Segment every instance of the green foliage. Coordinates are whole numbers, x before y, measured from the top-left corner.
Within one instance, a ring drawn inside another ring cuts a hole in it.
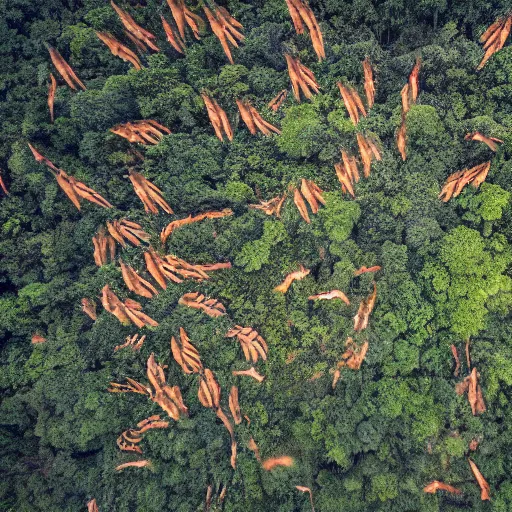
[[[440,325],[448,327],[462,339],[477,335],[484,328],[487,313],[486,304],[490,296],[505,293],[510,297],[511,279],[503,273],[512,260],[512,254],[506,241],[499,234],[487,242],[476,230],[460,226],[448,232],[439,244],[436,256],[427,261],[421,275],[428,280],[428,286],[436,302]]]
[[[382,502],[392,499],[396,498],[398,495],[398,484],[396,475],[390,474],[375,475],[371,480],[370,501],[377,499]]]
[[[243,26],[244,41],[233,52],[235,64],[231,65],[207,22],[196,40],[187,27],[185,53],[178,53],[167,43],[159,15],[176,25],[166,3],[154,0],[115,2],[155,37],[160,51],[139,52],[141,71],[114,55],[94,34],[106,30],[136,52],[115,11],[103,0],[74,2],[13,0],[0,3],[0,173],[10,195],[0,194],[0,510],[78,512],[96,497],[101,512],[202,511],[208,486],[213,490],[211,509],[238,512],[310,510],[308,496],[294,489],[297,484],[312,488],[316,510],[323,512],[511,511],[512,380],[511,185],[512,165],[512,47],[509,39],[479,73],[475,69],[484,52],[478,38],[511,2],[327,0],[309,2],[323,32],[327,58],[318,63],[308,31],[296,35],[285,0],[220,2]],[[145,269],[146,244],[117,249],[116,259],[99,268],[94,264],[92,238],[106,222],[123,218],[140,223],[159,254],[173,254],[192,264],[232,263],[230,268],[209,272],[209,279],[172,282],[163,290]],[[198,402],[198,375],[185,375],[170,354],[169,340],[184,327],[206,367],[214,371],[220,384],[222,410],[229,416],[228,389],[238,385],[243,421],[234,427],[238,451],[236,471],[230,467],[230,436],[213,411]],[[146,361],[152,353],[163,366],[168,385],[179,386],[190,415],[176,422],[145,395],[107,392],[110,383],[132,378],[147,385]],[[356,132],[374,138],[382,157],[355,185],[355,199],[342,192],[334,170],[343,150],[359,158]],[[105,196],[115,207],[107,211],[85,201],[80,212],[74,208],[47,168],[33,160],[27,141],[64,171]],[[139,300],[143,312],[159,322],[159,327],[138,329],[121,323],[101,306],[101,290],[107,283],[122,299]],[[376,89],[375,103],[354,127],[335,82],[353,86],[366,104],[361,62],[367,55],[373,65]],[[449,174],[491,160],[487,181],[444,203],[437,196]],[[156,145],[133,144],[109,131],[115,124],[152,118],[172,131]],[[394,141],[401,118],[400,94],[417,57],[421,58],[419,97],[406,115],[407,159],[402,161]],[[133,167],[160,188],[175,214],[146,214],[127,177]],[[316,76],[321,94],[295,101],[282,52],[293,54]],[[463,342],[470,337],[471,366],[478,370],[487,412],[473,417],[467,397],[455,394],[455,385],[468,374]],[[325,202],[307,225],[301,218],[289,190],[306,177],[323,189]],[[171,423],[168,428],[144,432],[140,454],[122,452],[115,444],[119,435],[155,413]],[[238,339],[225,337],[233,325],[253,327],[269,344],[267,361],[246,361]],[[235,99],[249,100],[265,120],[281,129],[281,135],[251,135],[238,113]],[[234,132],[233,141],[217,140],[200,94],[205,90],[226,112]],[[119,256],[160,291],[152,300],[129,292],[120,274]],[[177,303],[183,294],[197,291],[224,304],[228,314],[215,318]],[[88,88],[72,92],[50,62],[47,45],[56,47]],[[358,371],[343,365],[334,390],[333,372],[345,352],[347,338],[370,347]],[[172,221],[227,207],[234,215],[179,226],[163,245],[158,234]],[[265,472],[247,446],[253,437],[263,458],[290,454],[295,465]],[[376,282],[377,299],[366,329],[354,333],[354,317]],[[491,485],[491,502],[483,502],[466,459],[470,455]],[[279,218],[247,207],[288,193]],[[435,478],[457,486],[464,493],[425,495],[423,487]],[[285,295],[273,289],[301,265],[311,271],[305,279],[293,282]],[[463,140],[473,130],[503,140],[495,154],[483,143]],[[140,352],[113,349],[135,333],[147,335]],[[50,71],[56,76],[55,122],[50,124],[47,95]],[[309,300],[311,294],[340,289],[351,300]],[[80,310],[82,297],[96,302],[98,320],[93,321]],[[141,458],[152,460],[152,468],[113,469],[119,464]],[[252,366],[266,377],[262,383],[231,373]],[[277,112],[266,106],[284,88],[289,94]],[[460,377],[453,376],[452,343],[461,360]],[[204,17],[201,2],[185,2],[194,13]],[[382,269],[354,276],[356,269],[378,265]],[[221,505],[216,497],[225,484],[228,492]],[[476,452],[468,448],[472,439],[480,441]],[[47,341],[31,344],[36,333]]]
[[[325,135],[326,127],[321,118],[314,105],[306,102],[305,104],[294,106],[287,109],[286,114],[281,124],[282,133],[278,140],[278,145],[280,149],[292,158],[308,158],[316,154],[322,149],[322,145],[325,141]]]
[[[358,203],[350,201],[343,200],[340,193],[325,193],[326,204],[325,208],[320,210],[319,215],[322,221],[323,227],[329,239],[335,242],[342,242],[349,237],[354,226],[357,222],[361,214],[361,209]]]
[[[466,194],[459,200],[462,206],[469,210],[468,214],[465,217],[471,220],[475,219],[477,222],[481,219],[485,221],[495,221],[501,219],[503,213],[503,209],[509,204],[510,197],[510,193],[499,186],[489,183],[483,183],[480,188],[480,193],[476,194]]]
[[[242,248],[235,261],[236,264],[242,266],[246,272],[250,272],[258,270],[264,265],[269,263],[272,249],[277,245],[287,239],[287,235],[285,227],[281,223],[272,221],[265,221],[263,225],[263,236],[258,240],[246,243]]]

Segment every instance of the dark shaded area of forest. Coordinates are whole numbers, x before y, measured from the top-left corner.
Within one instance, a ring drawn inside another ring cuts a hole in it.
[[[107,0],[0,0],[0,175],[8,192],[0,191],[0,511],[84,511],[94,497],[101,512],[203,511],[211,488],[210,511],[311,511],[310,497],[295,486],[309,487],[317,512],[512,511],[512,278],[512,47],[510,40],[477,71],[485,51],[479,38],[510,6],[507,0],[310,0],[322,32],[326,56],[319,62],[308,31],[297,35],[285,0],[219,1],[242,26],[245,39],[232,49],[233,66],[205,17],[203,6],[216,7],[210,0],[185,2],[205,23],[197,40],[187,26],[182,54],[167,41],[160,15],[178,32],[169,6],[162,0],[120,0],[116,3],[154,35],[158,50],[138,51]],[[148,387],[147,365],[152,353],[169,386],[179,386],[188,415],[181,408],[176,421],[153,395],[107,392],[111,382],[125,384],[128,377]],[[354,198],[343,192],[335,170],[342,153],[359,156],[356,134],[364,134],[377,144],[382,158],[371,162],[371,173],[354,184]],[[139,245],[114,243],[116,256],[94,254],[93,236],[120,218],[137,223],[148,236]],[[82,198],[80,212],[61,189],[51,169],[35,160],[28,143],[70,176],[102,195],[114,208],[103,208]],[[376,87],[375,104],[353,125],[336,82],[351,86],[365,99],[363,65],[365,58],[371,63]],[[149,245],[156,255],[174,255],[183,272],[206,272],[209,278],[184,278],[161,287],[147,267]],[[449,175],[490,161],[487,179],[444,202],[438,196]],[[314,72],[320,92],[298,102],[292,93],[285,52]],[[150,119],[169,129],[153,144],[132,143],[110,130],[119,124]],[[289,191],[305,180],[319,186],[325,203],[305,222]],[[173,213],[146,213],[133,185],[139,175],[156,185]],[[155,414],[170,424],[143,432],[139,453],[119,450],[117,437]],[[150,321],[144,328],[120,319],[119,308],[102,306],[102,290],[115,295],[132,314],[137,300]],[[225,110],[233,131],[232,140],[216,138],[202,93]],[[241,117],[237,100],[251,106],[281,134],[251,134]],[[183,343],[182,327],[202,360],[200,368],[177,364],[170,338]],[[48,48],[56,48],[86,87],[72,91],[53,66]],[[109,32],[135,53],[141,70],[111,53],[95,32]],[[156,289],[144,298],[127,289],[119,259]],[[404,113],[401,93],[418,58],[419,96]],[[359,305],[372,294],[374,280],[378,294],[366,328],[353,328]],[[253,439],[263,459],[290,456],[294,464],[265,471],[249,445]],[[179,226],[163,238],[160,233],[172,221],[228,209],[233,212]],[[250,327],[258,333],[255,357],[237,336],[236,326]],[[249,206],[287,194],[278,217]],[[242,420],[238,425],[229,414],[228,395],[236,384]],[[490,501],[484,501],[468,459],[475,463],[490,486]],[[281,294],[274,289],[301,265],[309,271]],[[470,372],[477,374],[485,410],[471,402]],[[237,444],[236,470],[232,468],[230,435],[218,407],[228,414]],[[349,347],[366,347],[359,363],[338,365]],[[422,488],[437,479],[462,491],[427,493]],[[475,131],[500,140],[495,149],[464,137]],[[214,372],[222,393],[218,405],[205,376],[204,368]],[[50,72],[57,78],[52,124],[47,102]],[[396,136],[402,123],[406,126],[406,160],[397,149]],[[114,349],[136,334],[146,335],[142,346]],[[347,299],[308,300],[330,290],[341,290]],[[267,104],[284,88],[289,95],[275,112]],[[254,366],[264,381],[232,374]],[[151,460],[150,467],[114,468],[133,460]],[[82,310],[84,297],[97,309],[95,321]],[[209,271],[214,263],[230,263],[232,267]],[[355,275],[362,266],[382,269]],[[219,301],[206,304],[196,292]],[[456,369],[452,345],[461,365]]]

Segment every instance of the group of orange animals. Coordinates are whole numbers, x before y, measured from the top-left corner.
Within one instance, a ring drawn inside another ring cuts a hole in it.
[[[173,29],[168,21],[162,16],[162,23],[169,42],[178,52],[183,53],[185,48],[185,31],[187,24],[197,39],[204,24],[202,18],[188,9],[183,0],[167,0],[177,27]],[[203,9],[213,31],[220,41],[229,61],[233,63],[229,42],[236,47],[244,38],[241,24],[231,16],[225,8],[218,6],[212,10],[204,5]],[[338,82],[338,87],[349,116],[355,126],[359,122],[360,115],[365,116],[374,103],[375,89],[372,68],[368,58],[363,61],[364,82],[367,104],[366,109],[356,89]],[[312,10],[303,0],[286,0],[296,32],[301,35],[307,26],[315,51],[320,61],[325,58],[324,44],[320,27]],[[157,144],[164,134],[172,133],[168,128],[153,120],[139,120],[114,126],[111,131],[133,142],[144,144]],[[484,181],[490,168],[490,162],[486,162],[469,169],[462,170],[450,175],[438,196],[445,201],[460,194],[463,188],[470,183],[476,188]],[[411,105],[415,104],[419,91],[420,62],[418,58],[407,82],[401,92],[402,102],[402,121],[397,133],[397,146],[403,160],[407,160],[406,145],[407,140],[406,115]],[[320,87],[313,73],[297,59],[286,53],[285,57],[295,99],[300,102],[301,92],[307,99],[319,92]],[[131,16],[112,1],[112,5],[125,28],[124,33],[140,52],[151,50],[159,51],[154,35],[137,24]],[[478,69],[482,68],[489,58],[503,47],[511,31],[512,14],[496,20],[481,37],[486,53]],[[265,135],[280,133],[279,129],[266,121],[248,101],[237,99],[236,103],[241,117],[252,135],[259,131]],[[224,133],[230,141],[233,137],[233,132],[228,116],[215,99],[202,92],[202,96],[211,123],[218,138],[223,141]],[[341,161],[334,166],[343,191],[355,197],[353,185],[359,181],[358,161],[343,149]],[[138,70],[142,67],[139,59],[133,51],[108,32],[97,32],[99,39],[105,43],[114,54],[129,62]],[[369,176],[372,159],[381,160],[381,155],[376,143],[370,138],[358,132],[357,141],[365,178]],[[61,76],[72,89],[85,86],[56,49],[49,48],[51,59]],[[476,140],[484,142],[494,151],[501,140],[477,132],[466,135],[466,140]],[[54,103],[57,81],[51,73],[48,102],[52,122],[54,117]],[[282,90],[268,105],[276,112],[287,96],[287,90]],[[0,185],[6,194],[7,190],[0,176]],[[61,174],[61,182],[70,177]]]
[[[180,337],[171,339],[172,356],[186,374],[197,374],[199,379],[198,398],[202,405],[213,410],[226,427],[231,437],[231,464],[235,469],[237,448],[233,425],[220,405],[221,390],[214,373],[202,364],[199,353],[190,341],[184,329],[180,327]],[[152,353],[147,362],[148,387],[128,378],[126,384],[111,383],[110,392],[133,392],[146,395],[176,421],[188,412],[178,386],[167,385],[163,367],[156,363]],[[208,272],[231,267],[229,262],[195,266],[175,256],[161,256],[150,246],[144,254],[148,272],[164,290],[168,281],[181,282],[185,279],[200,281],[209,278]],[[149,236],[137,223],[123,219],[107,223],[108,235],[102,227],[93,239],[95,263],[100,266],[116,258],[116,242],[124,248],[128,242],[136,246],[149,241]],[[177,32],[162,15],[162,24],[169,42],[179,53],[184,53],[186,24],[198,40],[203,19],[188,9],[183,0],[167,0],[177,27]],[[57,167],[29,144],[35,159],[50,168],[59,185],[79,211],[81,198],[106,208],[113,206],[99,194]],[[233,60],[229,43],[236,48],[243,39],[242,25],[220,6],[212,10],[202,7],[231,64]],[[106,284],[102,291],[102,305],[125,325],[133,324],[139,328],[159,324],[142,312],[140,303],[128,298],[123,303]],[[371,64],[367,57],[363,63],[367,109],[354,87],[337,84],[350,119],[355,126],[374,104],[375,88]],[[319,61],[325,58],[322,33],[312,10],[303,0],[286,0],[296,32],[301,35],[307,26]],[[171,130],[153,120],[141,120],[118,125],[110,130],[133,143],[156,144]],[[158,188],[139,173],[129,170],[129,178],[147,213],[158,213],[158,207],[168,214],[174,214]],[[296,58],[285,54],[294,96],[299,103],[302,94],[309,100],[320,88],[313,73]],[[457,196],[468,183],[478,187],[485,179],[490,167],[490,161],[452,174],[439,195],[445,201]],[[253,328],[235,325],[225,336],[237,338],[247,361],[267,360],[268,344]],[[397,134],[397,145],[402,158],[406,161],[406,113],[418,98],[420,63],[418,59],[402,92],[402,122]],[[321,190],[313,181],[302,179],[300,187],[291,187],[295,204],[302,218],[309,223],[308,203],[313,214],[317,213],[320,204],[325,204]],[[126,29],[124,33],[139,51],[159,50],[155,43],[155,36],[138,25],[131,16],[112,1],[112,5]],[[120,435],[117,442],[121,450],[142,453],[139,443],[147,429],[168,428],[169,423],[158,416],[151,416]],[[486,53],[478,69],[482,68],[491,55],[502,48],[511,30],[512,15],[496,20],[481,37]],[[236,100],[239,112],[250,133],[279,134],[279,129],[264,120],[248,101]],[[217,138],[223,141],[223,133],[232,141],[233,131],[227,115],[214,98],[201,94]],[[355,197],[353,184],[359,181],[358,160],[342,150],[342,161],[334,166],[343,191]],[[339,379],[341,367],[359,369],[368,351],[368,341],[359,346],[349,336],[344,354],[334,370],[333,389]],[[178,303],[199,310],[212,317],[226,315],[226,308],[220,302],[196,292],[183,294]],[[119,258],[122,276],[129,290],[149,299],[158,293],[156,287]],[[485,407],[476,369],[457,386],[457,394],[467,393],[473,414],[484,413]],[[97,36],[112,52],[138,69],[142,66],[137,54],[108,32],[98,32]],[[357,140],[364,176],[369,177],[372,160],[381,160],[380,152],[373,138],[357,133]],[[56,49],[49,48],[51,59],[64,81],[74,90],[86,87]],[[205,219],[232,215],[233,211],[226,209],[172,221],[161,233],[162,244],[178,227]],[[366,328],[376,300],[377,289],[375,282],[373,292],[361,302],[354,320],[354,331],[358,332]],[[256,442],[251,438],[248,446],[265,470],[294,464],[292,457],[284,456],[262,460]],[[278,217],[287,195],[249,206]],[[242,423],[237,386],[232,386],[227,403],[235,425]],[[303,279],[311,272],[302,266],[290,274],[274,290],[285,294],[294,281]],[[341,300],[349,306],[350,301],[340,289],[309,296],[310,300]],[[481,490],[481,500],[489,499],[490,488],[473,461],[468,460]],[[466,136],[466,140],[482,141],[494,152],[501,140],[475,132]],[[114,349],[140,350],[146,337],[135,334]],[[439,489],[460,494],[458,489],[437,480],[423,488],[425,492],[434,493]],[[48,100],[52,123],[54,119],[54,100],[58,82],[51,73]],[[95,302],[84,297],[82,304],[83,311],[94,320],[97,316]],[[261,383],[265,378],[252,367],[248,370],[233,371],[234,375],[249,376]],[[284,89],[267,106],[276,112],[288,95]],[[151,464],[147,459],[120,464],[117,471],[129,466],[143,467]],[[357,270],[354,275],[381,270],[376,266]],[[312,491],[307,487],[297,486],[298,491],[308,492],[313,507]],[[453,345],[457,377],[461,365]],[[45,338],[35,333],[32,343],[43,343]],[[98,510],[94,499],[87,504],[90,512]],[[0,176],[0,186],[6,195],[7,190]],[[211,485],[207,493],[207,505],[211,500]],[[226,492],[225,486],[218,497],[222,501]]]
[[[469,345],[469,339],[465,347],[467,366],[469,373],[463,380],[456,385],[456,392],[460,395],[467,393],[468,400],[470,404],[473,415],[478,415],[486,411],[486,408],[479,380],[479,375],[476,368],[471,369],[471,363]],[[481,491],[481,500],[490,500],[490,487],[477,466],[469,457],[468,462]],[[460,494],[463,492],[448,484],[438,481],[433,481],[424,488],[424,492],[431,493],[435,493],[439,490],[443,490],[455,494]],[[450,345],[455,362],[454,376],[459,377],[461,364],[455,345]],[[477,439],[473,439],[469,445],[470,451],[475,451],[480,443]]]

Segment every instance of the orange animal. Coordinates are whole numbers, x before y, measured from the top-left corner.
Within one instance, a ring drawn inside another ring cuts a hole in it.
[[[0,175],[0,188],[6,196],[9,195],[8,189],[7,188],[3,180],[3,178],[1,174]]]
[[[258,382],[261,383],[265,378],[265,377],[257,372],[254,367],[252,367],[248,370],[234,371],[231,373],[235,376],[246,376],[250,377],[254,379]]]
[[[111,0],[111,6],[114,8],[126,30],[139,40],[155,51],[159,51],[159,49],[153,42],[156,38],[154,34],[144,29],[139,25],[135,21],[128,13],[119,7]]]
[[[365,341],[360,347],[355,343],[351,337],[348,337],[346,343],[346,349],[342,357],[340,362],[338,362],[333,377],[332,387],[334,390],[341,375],[340,369],[345,366],[354,370],[359,370],[363,361],[364,361],[366,355],[369,347],[368,341]]]
[[[243,27],[235,18],[234,19],[224,7],[217,6],[213,9],[213,13],[208,7],[203,6],[203,9],[211,26],[213,33],[217,36],[228,59],[231,64],[234,64],[230,48],[228,42],[232,44],[234,47],[238,47],[238,42],[244,41],[244,35],[237,29],[243,29]]]
[[[194,216],[190,215],[186,218],[173,221],[170,223],[163,229],[160,237],[163,244],[164,244],[169,236],[177,229],[185,225],[191,224],[206,219],[212,219],[221,218],[233,215],[233,211],[228,208],[218,211],[211,211],[207,212]]]
[[[55,177],[59,185],[79,211],[81,209],[79,199],[81,198],[105,208],[112,208],[113,206],[99,194],[92,189],[86,186],[85,184],[66,174],[63,170],[59,170]]]
[[[120,471],[128,467],[152,467],[151,461],[149,460],[140,460],[138,461],[134,461],[125,463],[118,465],[115,469],[116,471]]]
[[[454,376],[459,376],[460,366],[460,361],[458,355],[457,349],[456,349],[455,345],[452,344],[451,347],[452,354],[454,358],[456,365],[454,371]]]
[[[377,283],[373,282],[373,292],[365,299],[361,301],[358,311],[354,319],[354,330],[358,332],[365,329],[368,325],[369,317],[374,307],[377,295],[377,289],[376,284]]]
[[[409,77],[408,82],[403,88],[401,92],[402,108],[402,117],[401,124],[396,136],[397,145],[403,161],[405,161],[407,157],[406,149],[407,139],[406,116],[411,104],[415,104],[419,93],[419,73],[421,65],[421,61],[418,57]]]
[[[142,434],[148,430],[158,428],[168,428],[169,422],[160,420],[160,416],[156,415],[143,420],[137,424],[138,429],[129,429],[121,434],[117,440],[118,447],[123,451],[133,451],[141,454],[142,450],[138,445],[142,440]]]
[[[354,276],[358,276],[363,274],[366,273],[372,272],[376,272],[381,270],[381,268],[380,266],[376,266],[368,267],[364,266],[354,272]]]
[[[252,451],[253,451],[257,460],[257,461],[261,463],[261,458],[258,446],[257,445],[252,436],[248,443],[247,447]]]
[[[181,326],[180,329],[180,335],[177,341],[174,335],[171,339],[171,348],[174,359],[186,374],[198,373],[202,373],[204,369],[200,357],[199,353],[196,348],[192,345],[186,332]]]
[[[301,492],[307,492],[309,495],[309,501],[311,504],[311,511],[314,512],[315,512],[315,507],[313,503],[313,493],[312,493],[310,488],[309,487],[305,487],[302,485],[296,485],[295,488],[296,489]]]
[[[208,272],[232,267],[230,263],[219,263],[211,265],[192,265],[181,259],[174,256],[169,255],[162,257],[154,251],[151,247],[149,251],[144,253],[146,264],[148,271],[162,288],[166,290],[166,279],[170,280],[176,283],[180,283],[185,279],[194,279],[200,281],[204,279],[209,279]],[[183,279],[182,279],[175,274],[179,274]]]
[[[77,85],[84,90],[86,90],[85,86],[79,79],[73,70],[60,54],[55,48],[49,47],[49,51],[51,59],[55,67],[67,84],[71,89],[76,90],[76,85]]]
[[[113,206],[99,194],[82,183],[76,180],[72,177],[66,174],[63,170],[59,170],[59,172],[54,175],[59,185],[78,210],[82,209],[81,208],[79,197],[83,198],[105,208],[112,208]]]
[[[421,65],[421,61],[418,57],[414,66],[411,72],[409,77],[408,82],[401,90],[402,111],[402,118],[404,123],[404,118],[405,114],[409,111],[411,104],[415,104],[419,93],[419,73]]]
[[[249,327],[242,327],[237,324],[234,328],[230,329],[226,335],[226,337],[231,338],[236,336],[243,350],[246,361],[251,361],[256,364],[260,356],[263,360],[267,360],[268,347],[266,342],[257,331]]]
[[[204,407],[217,409],[220,405],[221,390],[217,380],[213,372],[209,369],[205,369],[203,374],[201,377],[198,393],[198,397],[201,403]]]
[[[159,415],[153,415],[141,421],[137,424],[138,430],[141,434],[151,429],[158,428],[168,428],[169,423],[161,420]]]
[[[114,393],[124,393],[131,392],[149,396],[150,400],[157,404],[172,418],[177,422],[181,415],[188,415],[188,410],[183,401],[181,392],[178,386],[169,386],[166,382],[165,374],[161,365],[157,364],[152,353],[147,362],[147,375],[152,388],[144,386],[133,379],[127,378],[127,384],[122,384],[111,382],[108,391]]]
[[[303,6],[301,0],[286,0],[286,1],[295,30],[297,34],[304,34],[304,27],[300,10]]]
[[[406,130],[406,126],[405,117],[403,117],[401,125],[397,133],[397,146],[401,155],[403,161],[405,161],[407,157],[406,148],[407,137]]]
[[[129,48],[116,39],[113,35],[107,32],[96,32],[97,37],[110,49],[111,53],[115,56],[119,56],[123,60],[133,65],[135,69],[139,70],[143,68],[142,67],[140,60],[136,54]]]
[[[87,187],[82,183],[69,176],[60,168],[58,173],[54,175],[60,187],[79,211],[80,209],[80,203],[79,196],[84,197],[90,201],[96,203],[105,208],[112,208],[112,205],[109,203],[93,190]],[[82,188],[78,188],[80,185]]]
[[[134,351],[140,351],[144,342],[146,338],[146,335],[142,335],[139,340],[139,334],[137,333],[132,336],[127,336],[124,344],[118,345],[114,348],[114,352],[115,352],[124,348],[130,347]]]
[[[40,153],[29,143],[28,144],[28,145],[35,159],[38,163],[43,163],[57,174],[60,171],[50,160],[45,157]]]
[[[81,208],[79,198],[83,198],[104,208],[112,208],[113,206],[99,194],[92,189],[88,187],[83,183],[68,175],[61,169],[59,169],[50,161],[43,156],[29,144],[28,144],[35,158],[39,163],[43,163],[49,167],[58,184],[79,211]]]
[[[157,289],[149,282],[143,278],[129,265],[124,264],[120,258],[119,261],[123,279],[129,290],[132,291],[138,295],[148,298],[152,298],[153,296],[158,294]]]
[[[403,116],[409,111],[410,107],[410,88],[409,83],[405,84],[401,91],[402,111],[402,116]]]
[[[305,493],[309,493],[309,496],[312,509],[312,512],[315,512],[313,500],[313,497],[311,489],[309,487],[299,486],[295,486],[298,491]]]
[[[108,284],[102,288],[102,304],[106,311],[114,315],[124,325],[134,324],[139,328],[146,326],[156,327],[160,324],[145,314],[141,311],[142,306],[137,302],[131,299],[126,299],[124,303],[111,291]]]
[[[269,103],[267,107],[275,112],[279,109],[282,104],[286,99],[288,94],[288,92],[286,89],[282,89]]]
[[[113,206],[99,194],[71,176],[68,176],[63,170],[59,170],[59,173],[55,175],[57,182],[61,188],[66,194],[79,211],[81,209],[79,197],[83,198],[104,208],[112,208]]]
[[[212,503],[212,497],[213,485],[208,485],[205,500],[204,512],[210,512]],[[227,491],[227,487],[228,486],[224,485],[218,494],[216,501],[218,507],[221,507],[224,500],[226,496]]]
[[[106,234],[104,229],[105,228],[101,227],[96,235],[92,239],[94,247],[94,260],[96,265],[100,267],[108,263],[109,256],[111,261],[115,261],[115,243],[114,239]]]
[[[461,494],[460,490],[452,486],[436,480],[424,487],[423,491],[426,493],[430,493],[435,494],[438,490],[442,490],[455,494]]]
[[[134,45],[137,49],[138,53],[142,54],[148,52],[148,46],[142,41],[136,37],[130,32],[124,29],[123,33]]]
[[[467,362],[467,366],[469,370],[471,368],[470,349],[470,340],[469,337],[466,341],[465,346],[465,351]]]
[[[90,512],[99,512],[99,510],[95,499],[91,499],[87,504],[87,511]]]
[[[248,208],[260,210],[264,212],[268,215],[275,215],[279,218],[282,207],[287,197],[285,193],[283,196],[278,196],[273,198],[268,201],[261,201],[260,204],[250,204]]]
[[[198,392],[198,396],[199,400],[204,407],[213,409],[215,411],[216,415],[223,423],[230,435],[231,439],[231,465],[235,470],[236,464],[237,446],[234,434],[234,430],[232,425],[220,406],[220,402],[221,390],[217,380],[213,372],[209,369],[205,369],[203,374],[200,375],[200,384]]]
[[[210,512],[212,496],[212,485],[209,485],[207,489],[205,500],[205,504],[204,509],[205,512]]]
[[[305,23],[309,31],[312,41],[314,49],[319,61],[325,59],[325,53],[322,33],[319,25],[313,12],[305,0],[286,0],[287,5],[297,34],[302,34],[304,31],[303,21]]]
[[[364,79],[365,79],[364,87],[366,95],[368,108],[372,108],[374,104],[375,92],[375,87],[373,75],[373,70],[368,57],[367,56],[363,62]]]
[[[48,99],[47,101],[50,113],[51,124],[52,123],[54,122],[54,102],[57,85],[56,79],[52,73],[50,73],[50,82],[48,90]]]
[[[341,299],[345,304],[350,305],[350,302],[348,298],[342,291],[338,290],[333,290],[329,292],[325,292],[315,295],[309,296],[307,300],[324,300]]]
[[[31,339],[31,343],[34,344],[38,344],[43,343],[47,341],[44,337],[36,333],[32,335]]]
[[[167,384],[163,368],[160,364],[156,364],[153,353],[147,361],[147,375],[153,390],[150,395],[150,399],[157,404],[172,418],[177,422],[181,415],[188,415],[188,410],[183,401],[180,389],[177,385],[172,387]]]
[[[419,73],[421,65],[421,61],[419,57],[418,57],[414,66],[411,72],[408,80],[410,93],[410,102],[415,103],[417,99],[419,92]]]
[[[492,137],[488,137],[484,135],[479,132],[472,132],[474,133],[469,133],[465,136],[465,140],[470,141],[479,141],[485,143],[492,151],[497,152],[497,143],[503,143],[503,140],[496,138]]]
[[[266,460],[262,462],[262,466],[265,471],[270,471],[277,467],[291,467],[294,463],[294,459],[289,456],[281,456],[279,457],[266,459]]]
[[[352,87],[344,86],[341,82],[337,82],[337,85],[350,118],[355,126],[359,121],[359,115],[367,116],[366,110],[357,91]]]
[[[161,190],[143,176],[131,169],[129,171],[129,178],[134,188],[135,192],[142,202],[146,213],[158,214],[159,213],[157,205],[164,211],[169,214],[173,214],[174,212],[167,202],[165,201]]]
[[[107,389],[108,392],[115,393],[126,393],[131,392],[139,394],[151,396],[152,392],[150,388],[144,386],[138,382],[132,379],[127,378],[127,384],[121,384],[114,382],[110,382],[111,387]]]
[[[228,486],[224,485],[218,497],[218,502],[219,506],[223,504],[221,503],[224,501],[227,491],[227,487]]]
[[[86,314],[94,321],[97,319],[96,308],[96,303],[90,299],[86,298],[82,298],[81,303],[83,312]]]
[[[179,300],[178,303],[188,307],[201,310],[211,317],[215,318],[226,314],[226,310],[223,304],[222,304],[216,299],[207,298],[198,292],[185,293]]]
[[[343,193],[349,193],[353,197],[355,197],[354,184],[359,181],[360,177],[357,162],[354,156],[350,156],[342,149],[342,162],[335,163],[334,165],[337,177],[341,185]]]
[[[357,133],[356,136],[359,148],[361,159],[363,163],[363,171],[365,178],[369,177],[371,170],[371,165],[373,158],[379,161],[382,159],[379,151],[375,143],[369,137],[365,137],[362,133]]]
[[[216,135],[220,141],[223,141],[223,137],[222,132],[224,132],[230,141],[233,139],[233,132],[226,113],[219,105],[216,100],[201,92],[201,96],[205,104],[210,121],[214,129]]]
[[[238,397],[238,386],[232,386],[230,391],[229,398],[229,407],[233,418],[236,425],[240,424],[242,421]]]
[[[185,40],[185,23],[189,26],[192,31],[195,38],[200,40],[199,31],[204,25],[204,21],[199,16],[188,9],[184,0],[166,0],[170,8],[182,40]]]
[[[164,133],[169,134],[172,132],[166,127],[154,120],[149,119],[147,120],[141,120],[119,124],[110,129],[111,132],[124,138],[133,143],[138,143],[146,145],[150,144],[157,145],[163,137]]]
[[[481,491],[481,501],[490,500],[490,486],[483,476],[480,471],[476,465],[472,460],[468,458],[469,464],[477,482],[480,487]]]
[[[298,58],[293,58],[290,54],[285,54],[289,74],[295,99],[300,103],[300,90],[303,94],[309,100],[314,94],[318,94],[320,87],[313,73],[307,67],[302,64]]]
[[[448,178],[443,186],[438,198],[442,198],[443,202],[447,202],[453,197],[457,197],[462,191],[465,186],[471,183],[476,189],[483,182],[484,182],[490,169],[491,163],[490,161],[478,165],[470,169],[465,169],[452,174]]]
[[[192,268],[205,273],[223,269],[227,269],[231,268],[231,263],[229,262],[218,262],[220,263],[211,264],[195,265],[191,265]],[[167,258],[169,259],[172,257],[168,256]],[[209,278],[208,274],[206,278]],[[184,260],[179,260],[182,261]]]
[[[360,176],[359,174],[358,163],[355,157],[342,150],[341,152],[343,165],[345,171],[345,175],[348,177],[352,184],[359,182]],[[351,190],[347,189],[346,191],[342,189],[344,193]]]
[[[301,216],[307,223],[311,223],[309,216],[305,200],[308,202],[313,214],[317,214],[319,207],[318,203],[325,204],[325,201],[322,195],[323,191],[311,180],[302,179],[300,192],[298,188],[294,188],[294,202]]]
[[[486,51],[477,69],[478,70],[482,69],[491,56],[498,51],[502,49],[510,33],[512,26],[512,12],[507,15],[499,18],[493,23],[489,27],[481,36],[480,40],[484,45],[484,49]]]
[[[301,280],[305,278],[310,272],[310,270],[305,268],[303,265],[300,265],[300,269],[291,273],[286,276],[284,280],[281,284],[274,288],[274,290],[283,294],[287,292],[292,283],[297,280]]]
[[[474,367],[469,376],[468,376],[460,383],[456,385],[456,391],[459,396],[467,392],[469,402],[474,416],[481,414],[486,411],[486,408],[481,388],[478,382],[479,375],[477,371]]]
[[[107,228],[111,236],[124,248],[127,246],[125,239],[130,242],[135,246],[139,246],[141,242],[149,242],[150,236],[144,231],[140,225],[127,219],[121,219],[110,222],[107,222]]]
[[[168,41],[175,50],[183,55],[185,48],[185,43],[178,34],[175,34],[172,28],[162,14],[161,19],[163,27],[167,37]]]
[[[269,136],[272,132],[280,134],[280,130],[271,124],[264,120],[254,107],[248,103],[237,99],[236,102],[242,119],[248,128],[251,134],[255,135],[258,130],[265,136]]]
[[[116,443],[121,451],[128,451],[137,453],[142,454],[142,449],[138,445],[139,442],[142,441],[142,437],[136,437],[132,436],[130,430],[129,430],[122,433],[118,438]]]

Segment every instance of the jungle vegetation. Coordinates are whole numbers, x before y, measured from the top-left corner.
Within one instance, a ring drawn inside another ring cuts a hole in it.
[[[462,510],[505,512],[512,510],[512,49],[508,0],[225,0],[117,0],[0,0],[0,511],[73,512],[97,509],[101,512],[277,511],[364,512],[454,512]]]

